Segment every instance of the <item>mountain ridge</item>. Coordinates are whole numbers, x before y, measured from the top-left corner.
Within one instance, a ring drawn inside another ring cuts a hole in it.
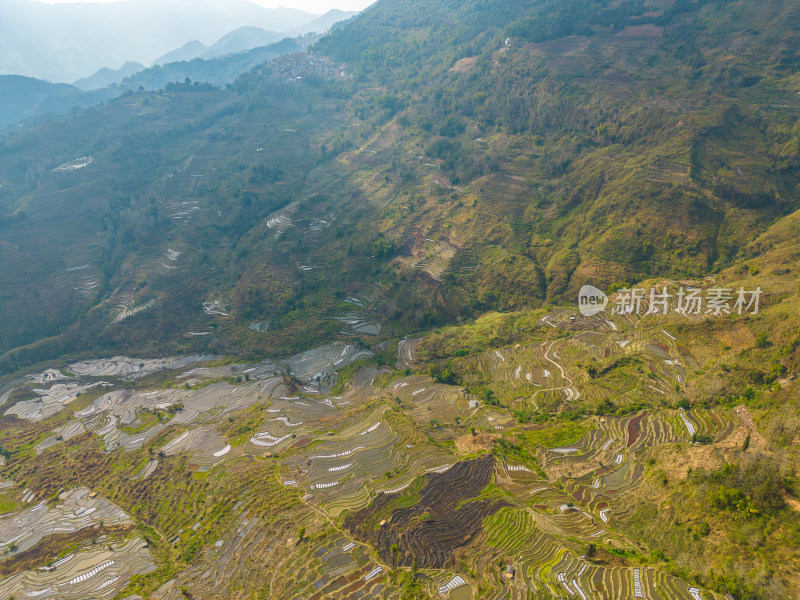
[[[250,26],[243,26],[227,33],[211,45],[207,46],[198,40],[194,40],[185,44],[180,48],[171,51],[153,61],[153,66],[179,61],[189,61],[197,58],[208,59],[232,53],[236,53],[275,43],[287,37],[293,37],[305,35],[309,33],[323,33],[335,24],[353,17],[357,12],[340,11],[334,9],[306,24],[283,31],[268,31],[258,27]]]
[[[67,82],[90,76],[100,68],[117,68],[127,60],[149,64],[159,56],[195,39],[209,44],[239,26],[250,25],[273,29],[290,29],[315,20],[318,16],[292,9],[269,9],[241,0],[223,1],[213,0],[188,4],[183,0],[153,2],[149,0],[93,4],[42,4],[26,0],[11,0],[0,7],[0,72],[34,76],[41,79]]]
[[[91,76],[77,80],[71,84],[86,91],[95,90],[112,84],[133,74],[145,69],[145,66],[140,63],[133,61],[128,61],[122,65],[119,69],[114,70],[106,68],[101,68]]]

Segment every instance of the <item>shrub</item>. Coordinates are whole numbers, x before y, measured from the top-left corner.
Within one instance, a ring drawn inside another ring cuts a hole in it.
[[[709,502],[717,508],[735,511],[747,516],[763,513],[772,513],[784,507],[783,493],[787,486],[787,481],[781,468],[775,459],[759,453],[748,457],[741,463],[727,465],[709,476],[712,486],[707,493]]]

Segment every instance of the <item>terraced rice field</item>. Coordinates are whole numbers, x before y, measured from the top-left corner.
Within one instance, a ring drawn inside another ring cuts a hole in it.
[[[201,424],[250,407],[259,402],[280,397],[287,390],[281,378],[274,375],[280,368],[270,362],[251,367],[235,366],[233,373],[248,371],[248,376],[256,380],[240,385],[216,382],[196,390],[177,388],[138,392],[122,388],[101,395],[73,414],[73,420],[53,429],[50,434],[36,445],[36,452],[40,453],[88,432],[101,438],[107,453],[121,447],[128,453],[141,448],[167,431],[168,426],[188,427],[188,440],[180,446],[181,452],[189,452],[195,457],[194,468],[202,471],[237,454],[229,450],[216,456],[226,445],[226,440]],[[19,402],[6,412],[34,420],[41,420],[65,410],[78,396],[98,386],[116,387],[109,382],[81,383],[81,379],[108,375],[123,380],[135,379],[167,368],[178,370],[196,364],[201,356],[139,362],[120,357],[106,361],[87,361],[70,366],[81,375],[64,383],[54,383],[49,388],[37,391],[42,395],[34,400]],[[194,367],[176,378],[199,381],[230,374],[230,368],[211,368]],[[157,419],[148,427],[135,427],[141,415],[154,414],[168,415]],[[60,381],[54,373],[37,376]]]
[[[530,591],[547,591],[557,597],[578,597],[585,600],[599,598],[670,598],[693,600],[688,584],[672,576],[652,568],[644,567],[605,567],[593,564],[560,542],[562,536],[576,537],[599,542],[598,536],[586,533],[592,529],[599,530],[596,525],[586,528],[574,524],[591,521],[577,510],[567,509],[559,516],[544,517],[527,509],[505,508],[485,520],[485,542],[511,556],[522,585]]]
[[[420,338],[413,338],[409,339],[404,339],[399,342],[398,349],[398,356],[396,368],[401,369],[411,367],[415,361],[415,351],[420,342]]]
[[[685,427],[677,428],[670,411],[647,411],[624,417],[604,417],[597,420],[597,427],[574,444],[544,451],[542,457],[545,470],[563,473],[569,468],[576,476],[567,480],[565,489],[574,500],[592,509],[607,508],[602,514],[603,521],[610,519],[607,507],[612,498],[640,482],[645,470],[638,457],[641,452],[660,446],[689,441],[689,434]],[[704,426],[712,438],[721,441],[732,431],[732,418],[724,410],[713,411],[702,411]]]
[[[164,370],[179,370],[196,363],[213,360],[213,356],[194,355],[194,356],[173,357],[161,359],[141,359],[119,356],[108,359],[90,360],[73,363],[68,366],[68,371],[77,376],[90,377],[111,377],[123,379],[137,379]]]
[[[415,254],[410,262],[410,267],[417,270],[425,272],[433,279],[437,281],[441,281],[458,249],[446,240],[434,240],[425,238],[423,245]]]
[[[557,365],[551,359],[549,353],[551,344],[535,344],[527,346],[490,351],[464,360],[465,367],[491,377],[496,383],[515,389],[525,389],[535,393],[540,388],[556,388],[565,387],[566,381]]]
[[[85,599],[90,598],[113,598],[134,575],[142,575],[157,569],[142,538],[134,537],[124,545],[115,547],[81,551],[70,557],[66,557],[53,571],[25,572],[0,582],[0,597],[4,600],[12,597],[63,598]]]
[[[86,167],[94,162],[94,158],[91,156],[84,156],[62,164],[52,170],[54,171],[59,172],[66,172],[75,171]]]
[[[207,300],[202,303],[202,307],[204,312],[208,315],[215,316],[228,317],[229,315],[228,309],[224,303],[218,299],[211,300]]]
[[[541,319],[543,325],[571,333],[568,338],[551,344],[545,359],[547,365],[555,366],[558,373],[570,379],[571,385],[552,385],[540,395],[546,400],[554,388],[564,395],[562,402],[569,403],[588,394],[595,398],[621,399],[628,398],[632,401],[659,401],[675,402],[678,398],[676,388],[685,385],[698,365],[692,354],[664,329],[656,326],[639,327],[635,315],[597,315],[590,317],[575,316],[565,311],[556,310]],[[601,386],[584,379],[581,365],[597,362],[606,367],[608,381]],[[641,364],[647,369],[648,379],[644,380],[629,369]],[[516,390],[513,380],[506,375],[504,379]]]
[[[202,568],[191,569],[180,577],[196,596],[222,590],[231,595],[244,587],[263,592],[265,587],[273,598],[344,598],[352,600],[359,598],[380,598],[388,586],[382,566],[374,563],[363,545],[354,542],[320,523],[321,541],[299,545],[296,538],[286,537],[294,524],[290,519],[280,520],[278,527],[267,518],[253,515],[245,502],[239,502],[234,508],[235,518],[230,528],[205,552]],[[268,565],[268,577],[255,577],[263,565]],[[296,508],[289,511],[297,515]]]
[[[312,393],[322,391],[331,387],[336,383],[335,374],[337,370],[343,369],[357,360],[372,357],[373,353],[354,344],[335,343],[313,349],[288,359],[289,373],[304,384],[306,391]]]
[[[156,299],[150,299],[141,304],[135,305],[126,305],[122,306],[113,321],[114,323],[118,323],[141,312],[145,311],[155,306],[156,302]]]
[[[20,553],[36,546],[44,537],[57,533],[71,533],[87,527],[92,527],[101,522],[110,525],[130,525],[134,523],[126,513],[105,499],[97,497],[89,498],[90,490],[83,488],[63,493],[59,496],[60,502],[51,508],[44,500],[33,507],[28,508],[12,517],[0,520],[0,547],[14,543]]]
[[[348,312],[341,316],[335,318],[349,327],[354,333],[363,335],[376,336],[380,334],[381,328],[380,324],[373,321],[367,316],[354,312]]]
[[[388,387],[389,393],[404,406],[411,407],[415,421],[421,424],[427,424],[434,418],[441,423],[450,423],[455,422],[456,417],[463,418],[469,413],[470,405],[470,398],[462,388],[436,383],[429,377],[421,376],[411,376],[393,380]]]
[[[80,384],[72,381],[64,383],[56,383],[47,388],[34,388],[33,392],[37,394],[37,398],[19,402],[4,412],[8,415],[14,415],[22,419],[33,421],[40,421],[59,413],[82,394],[95,388],[110,385],[105,382],[100,382]]]
[[[280,236],[290,228],[293,227],[293,223],[290,217],[279,213],[277,216],[272,217],[267,220],[266,225],[269,229],[275,230],[275,239],[279,239]]]
[[[111,598],[123,588],[133,575],[148,573],[156,568],[144,541],[134,534],[125,541],[109,541],[96,547],[90,545],[66,555],[53,558],[36,569],[21,572],[0,581],[0,598],[21,597],[64,598]],[[14,552],[18,555],[33,551],[41,541],[52,536],[68,536],[87,530],[96,538],[98,533],[91,533],[99,526],[132,532],[134,523],[129,515],[105,499],[98,497],[85,488],[61,493],[58,503],[51,506],[43,502],[0,521],[0,546],[15,546]]]
[[[649,566],[607,566],[581,557],[587,544],[633,548],[617,527],[626,496],[640,485],[645,474],[643,455],[665,446],[688,443],[695,432],[721,443],[734,431],[738,418],[725,409],[674,410],[655,406],[624,415],[589,416],[570,443],[532,449],[529,456],[502,453],[492,441],[536,435],[539,425],[522,428],[506,407],[489,405],[456,386],[435,383],[431,377],[374,366],[361,367],[338,395],[330,393],[342,369],[374,354],[357,345],[337,342],[286,359],[249,365],[213,363],[203,356],[145,361],[123,357],[70,364],[71,377],[51,368],[26,380],[38,397],[18,402],[11,410],[31,421],[57,417],[29,446],[45,461],[99,439],[97,454],[125,463],[126,489],[146,490],[174,472],[170,486],[202,485],[201,500],[185,499],[199,515],[186,524],[177,511],[158,534],[175,550],[196,532],[205,532],[193,549],[200,558],[173,575],[175,580],[160,591],[161,597],[178,600],[183,586],[195,597],[222,598],[261,593],[273,598],[333,599],[400,598],[395,571],[417,565],[430,595],[457,599],[529,597],[697,599],[690,585]],[[554,415],[590,397],[615,397],[576,370],[578,362],[644,357],[650,384],[670,395],[689,361],[674,340],[647,332],[628,335],[624,318],[574,320],[556,310],[544,326],[571,332],[567,338],[495,349],[457,359],[460,366],[480,374],[495,390]],[[0,547],[14,544],[21,553],[36,548],[56,534],[73,535],[103,525],[126,532],[95,547],[83,544],[52,571],[23,570],[0,583],[19,597],[111,598],[136,575],[154,571],[154,559],[131,527],[136,521],[108,500],[88,496],[88,488],[65,494],[52,506],[34,489],[17,490],[11,481],[2,493],[12,495],[25,508],[0,522]],[[229,473],[246,467],[258,473],[258,482],[235,481],[236,499],[212,487]],[[398,366],[415,365],[418,339],[399,343]],[[137,390],[137,379],[167,370],[168,387]],[[512,564],[517,572],[512,583],[504,579],[496,564]],[[69,408],[79,394],[92,393],[78,411]],[[620,393],[638,398],[642,387],[632,383]],[[347,298],[355,310],[366,310],[367,299]],[[224,515],[217,526],[207,515]]]
[[[417,440],[415,444],[409,444],[409,439],[392,430],[391,425],[385,421],[380,411],[368,411],[350,419],[338,415],[339,433],[332,439],[319,438],[306,450],[286,460],[283,475],[284,482],[291,481],[300,486],[313,496],[312,502],[321,506],[330,514],[337,515],[346,510],[363,509],[376,494],[397,494],[408,488],[419,476],[452,464],[451,456],[427,443]],[[335,416],[335,412],[329,409],[327,417]]]

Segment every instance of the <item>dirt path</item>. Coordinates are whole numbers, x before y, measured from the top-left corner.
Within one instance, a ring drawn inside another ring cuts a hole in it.
[[[737,406],[734,410],[739,417],[742,423],[750,432],[750,447],[752,447],[764,450],[768,447],[766,440],[757,428],[749,411],[745,406]]]
[[[551,341],[544,353],[544,358],[549,362],[556,366],[559,370],[563,379],[569,382],[569,384],[565,386],[552,388],[544,388],[536,391],[530,400],[534,400],[539,393],[550,391],[555,391],[567,389],[573,386],[572,380],[568,378],[560,364],[551,359],[548,355],[556,341]]]
[[[287,554],[281,562],[277,565],[276,569],[273,573],[270,583],[270,595],[268,600],[272,600],[274,593],[274,586],[275,578],[280,570],[280,569],[283,564],[292,554]]]
[[[791,497],[784,492],[782,495],[784,500],[789,507],[796,511],[800,512],[800,502],[796,499]]]
[[[569,383],[565,386],[550,388],[543,388],[535,392],[531,398],[533,405],[538,407],[535,402],[536,396],[540,393],[548,391],[557,391],[570,389],[574,387],[573,381],[567,376],[563,368],[559,363],[552,359],[549,355],[553,348],[557,340],[553,340],[548,345],[544,353],[544,358],[555,366],[559,371],[563,380],[567,381]],[[564,406],[564,402],[562,402],[558,410],[558,414],[562,411]],[[575,399],[581,395],[579,391]]]

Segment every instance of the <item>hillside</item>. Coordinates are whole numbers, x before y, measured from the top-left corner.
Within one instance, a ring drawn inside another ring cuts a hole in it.
[[[781,1],[759,5],[755,14],[764,32],[757,35],[737,18],[743,2],[682,3],[663,12],[641,4],[583,15],[581,37],[570,29],[527,30],[525,22],[551,5],[532,2],[501,9],[494,5],[381,2],[319,43],[318,50],[347,66],[315,69],[333,80],[286,81],[305,72],[293,59],[243,77],[228,91],[178,86],[154,95],[136,94],[67,122],[4,140],[6,209],[8,223],[23,211],[27,225],[10,230],[6,273],[35,272],[23,297],[16,282],[3,310],[23,318],[23,325],[0,335],[5,350],[44,339],[26,361],[62,353],[90,331],[106,331],[90,343],[153,351],[135,340],[142,319],[158,323],[161,340],[172,349],[254,352],[303,349],[295,328],[331,339],[338,335],[345,296],[362,293],[369,299],[359,317],[395,334],[492,310],[509,310],[572,298],[586,280],[606,288],[654,275],[701,277],[743,258],[742,244],[797,206],[794,89],[788,70],[796,57],[796,6]],[[46,249],[22,250],[34,239],[26,232],[59,228],[57,197],[87,235],[70,236],[68,251],[49,234]],[[176,286],[160,278],[157,255],[182,244],[206,262],[169,270],[170,278],[194,282]],[[155,301],[154,310],[106,330],[117,305],[135,307]],[[87,168],[62,174],[51,169],[87,154],[95,158]],[[70,267],[90,266],[90,292],[81,292]],[[205,300],[219,300],[231,318],[208,315],[200,307]],[[294,98],[290,119],[270,111],[280,96]],[[88,208],[92,196],[100,203],[84,213],[74,211],[75,193]],[[202,322],[214,335],[186,339]],[[270,321],[269,332],[254,335],[249,324]],[[558,17],[576,26],[568,4]],[[180,202],[189,202],[191,218],[181,216]],[[287,173],[296,173],[298,185],[288,184]],[[46,199],[47,212],[35,208]]]
[[[678,3],[662,13],[640,3],[580,13],[582,3],[521,3],[540,13],[515,19],[490,3],[459,3],[460,27],[445,27],[448,4],[418,5],[415,13],[403,3],[380,3],[349,28],[335,33],[319,44],[321,50],[379,79],[402,109],[395,118],[425,140],[425,148],[453,185],[472,184],[464,194],[495,206],[489,178],[476,186],[473,181],[487,175],[525,178],[519,188],[532,202],[517,208],[522,222],[508,231],[526,246],[529,270],[547,282],[548,299],[564,289],[562,282],[553,282],[553,272],[582,279],[601,277],[604,284],[640,279],[647,274],[699,275],[734,261],[742,240],[776,216],[796,208],[798,196],[792,167],[782,156],[776,131],[789,131],[797,121],[795,86],[786,78],[797,58],[795,33],[777,33],[800,17],[795,7],[781,2],[758,5],[724,2]],[[746,6],[763,32],[743,27],[739,15]],[[469,202],[466,210],[453,210],[452,220],[468,218]],[[400,28],[397,36],[384,35],[385,27]],[[464,242],[477,242],[482,232],[473,232]],[[420,60],[407,59],[412,43]]]
[[[54,84],[36,79],[14,75],[0,75],[0,129],[32,117],[48,115],[57,115],[66,116],[74,109],[84,108],[98,104],[113,96],[113,92],[106,90],[98,90],[94,92],[85,92],[77,87],[66,84]]]
[[[651,280],[640,285],[723,287],[769,290],[758,310],[739,316],[681,316],[672,301],[668,315],[602,315],[586,318],[571,308],[486,314],[478,320],[385,345],[330,344],[284,359],[245,363],[199,355],[152,360],[118,357],[77,362],[30,375],[4,388],[0,502],[25,520],[40,512],[29,531],[13,522],[4,532],[15,545],[0,557],[2,591],[30,595],[69,578],[75,598],[123,596],[224,598],[263,591],[280,598],[507,598],[628,597],[722,600],[726,593],[739,600],[790,598],[800,589],[797,468],[800,445],[800,406],[797,401],[798,330],[796,213],[776,223],[749,248],[760,256],[704,281]],[[59,566],[32,579],[30,567],[43,562]],[[93,583],[79,577],[95,569],[106,572]],[[108,581],[102,595],[91,586]]]
[[[789,0],[629,0],[586,3],[576,0],[381,0],[304,51],[282,53],[219,87],[203,83],[249,53],[177,66],[205,68],[205,75],[174,80],[170,65],[156,67],[119,97],[55,121],[15,128],[0,137],[0,513],[15,517],[0,520],[0,600],[11,597],[401,600],[544,599],[771,600],[800,594],[800,239],[800,86],[800,6]],[[605,310],[587,313],[587,284]]]

